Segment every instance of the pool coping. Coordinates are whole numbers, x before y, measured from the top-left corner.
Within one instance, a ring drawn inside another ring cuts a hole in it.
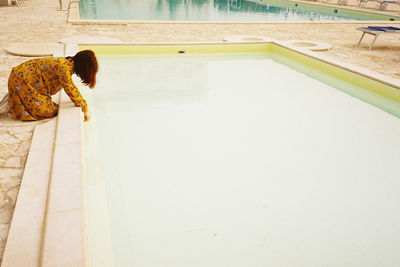
[[[86,202],[86,191],[83,157],[83,139],[82,135],[83,121],[80,108],[75,107],[66,94],[61,92],[58,99],[60,104],[58,117],[36,127],[34,132],[20,189],[1,266],[56,266],[60,267],[81,266],[88,266]],[[268,41],[246,42],[214,42],[148,43],[84,44],[81,45],[114,46],[163,46],[198,45],[274,44],[289,51],[318,60],[391,86],[400,90],[400,80],[391,78],[368,70],[333,60],[327,57],[303,48],[295,48],[288,45],[284,41],[270,40]],[[74,55],[78,50],[78,45],[67,43],[63,54],[58,56]]]
[[[71,2],[68,8],[68,12],[67,23],[70,23],[74,25],[89,25],[93,24],[108,25],[118,25],[141,24],[311,24],[334,24],[338,23],[349,24],[369,24],[373,23],[386,24],[400,24],[400,13],[395,15],[387,13],[391,11],[385,11],[385,12],[377,10],[373,12],[369,10],[363,10],[348,6],[341,6],[329,4],[323,5],[324,4],[311,3],[303,1],[298,1],[288,0],[286,2],[302,4],[308,6],[313,6],[327,8],[332,8],[335,10],[341,10],[365,13],[373,15],[380,15],[394,18],[398,20],[354,20],[332,21],[169,21],[147,20],[114,20],[92,19],[81,19],[79,12],[79,2]]]

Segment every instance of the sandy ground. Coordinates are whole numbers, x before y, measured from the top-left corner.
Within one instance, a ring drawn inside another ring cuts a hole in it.
[[[192,41],[221,41],[225,36],[242,35],[250,35],[263,36],[281,40],[308,40],[324,42],[332,45],[332,50],[320,53],[340,61],[363,67],[390,77],[400,79],[400,41],[398,35],[385,35],[379,37],[372,51],[366,49],[372,38],[367,35],[362,46],[356,47],[361,34],[355,27],[371,25],[363,23],[353,24],[342,23],[328,24],[315,23],[299,24],[294,23],[288,24],[276,23],[256,25],[246,24],[231,25],[227,24],[218,24],[214,25],[206,24],[146,24],[118,25],[73,25],[67,24],[67,11],[58,11],[58,1],[50,0],[29,0],[23,2],[23,7],[0,7],[0,99],[7,91],[7,81],[9,73],[12,67],[31,58],[8,55],[3,49],[14,43],[56,42],[62,38],[78,35],[89,36],[104,36],[118,38],[125,42],[169,42]],[[2,255],[8,232],[30,143],[34,127],[41,122],[31,122],[25,123],[12,120],[4,115],[0,115],[0,255]],[[390,7],[392,14],[400,15],[399,7]],[[364,9],[373,11],[373,5]],[[354,7],[357,3],[350,2]]]

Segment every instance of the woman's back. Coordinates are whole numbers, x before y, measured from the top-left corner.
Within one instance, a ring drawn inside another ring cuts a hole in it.
[[[30,85],[27,85],[31,87],[36,90],[40,93],[48,96],[53,95],[58,92],[62,88],[60,79],[63,80],[68,79],[68,77],[62,77],[71,74],[72,67],[72,63],[65,58],[40,58],[27,61],[13,68],[12,73],[16,74],[18,78],[26,81]]]

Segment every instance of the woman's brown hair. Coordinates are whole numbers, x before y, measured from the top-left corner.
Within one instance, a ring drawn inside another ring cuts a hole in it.
[[[96,74],[98,70],[98,65],[96,57],[93,51],[91,50],[84,50],[79,52],[74,56],[69,58],[73,60],[74,64],[74,71],[78,77],[80,77],[83,83],[93,89],[96,84]]]

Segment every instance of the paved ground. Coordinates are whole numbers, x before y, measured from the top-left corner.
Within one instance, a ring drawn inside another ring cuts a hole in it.
[[[93,36],[97,35],[118,38],[125,42],[168,42],[191,41],[219,41],[226,36],[239,35],[252,35],[263,36],[283,40],[303,39],[330,43],[334,47],[328,52],[319,52],[332,58],[366,68],[393,78],[400,79],[400,41],[397,35],[389,35],[379,37],[373,50],[369,51],[365,46],[373,39],[367,38],[365,45],[358,47],[356,45],[361,35],[355,28],[363,24],[312,24],[292,24],[234,25],[220,24],[216,25],[196,24],[165,25],[160,24],[106,25],[71,25],[66,23],[68,13],[64,11],[57,11],[58,1],[48,0],[29,0],[24,2],[22,7],[0,7],[0,99],[7,91],[7,80],[11,68],[29,59],[28,58],[9,55],[3,49],[14,43],[56,42],[62,38],[78,35]],[[0,115],[0,255],[2,255],[19,188],[20,183],[34,128],[39,122],[31,122],[25,123],[12,120],[4,115]],[[391,12],[400,16],[400,11]]]

